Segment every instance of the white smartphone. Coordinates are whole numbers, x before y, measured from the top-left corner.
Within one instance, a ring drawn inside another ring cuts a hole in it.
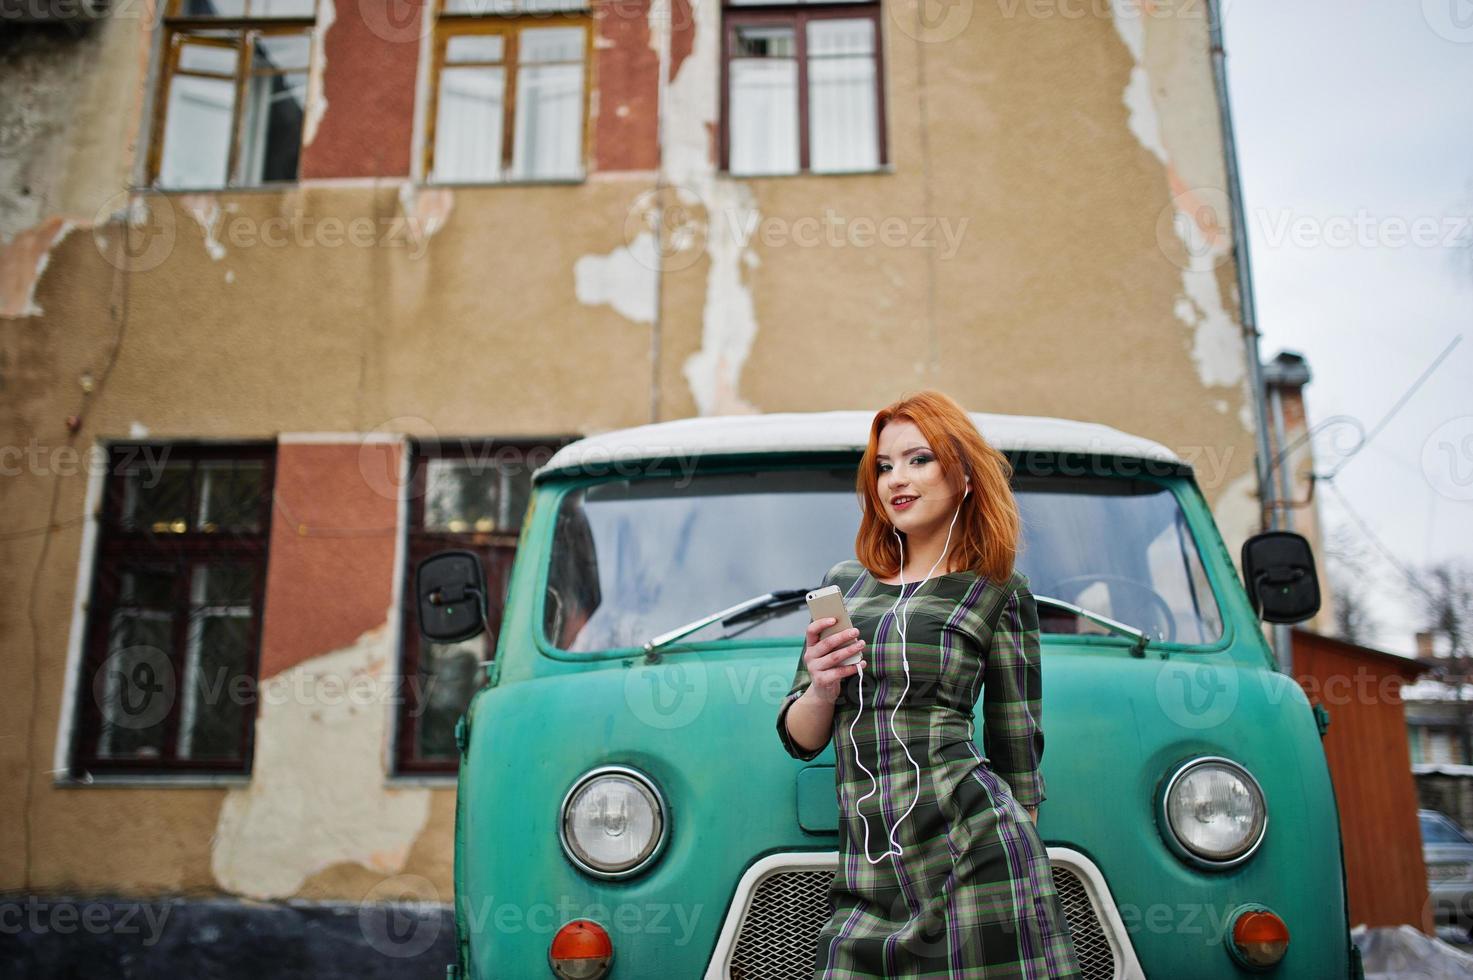
[[[837,620],[834,624],[821,631],[820,639],[825,639],[837,633],[853,628],[839,586],[831,585],[821,589],[809,592],[806,597],[812,622],[829,617]],[[863,657],[862,650],[841,662],[845,665],[857,664]]]

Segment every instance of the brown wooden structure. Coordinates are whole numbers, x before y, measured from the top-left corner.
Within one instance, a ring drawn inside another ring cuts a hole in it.
[[[1429,935],[1435,935],[1417,815],[1418,799],[1412,772],[1400,687],[1428,669],[1416,661],[1297,628],[1292,628],[1293,674],[1313,704],[1323,705],[1331,719],[1323,740],[1340,813],[1351,925],[1382,926],[1409,924]]]

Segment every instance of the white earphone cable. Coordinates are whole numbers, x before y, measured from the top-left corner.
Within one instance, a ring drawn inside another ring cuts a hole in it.
[[[889,844],[886,852],[877,858],[869,857],[869,825],[859,806],[879,789],[876,777],[860,760],[857,742],[854,738],[854,731],[864,707],[863,684],[864,671],[862,667],[858,670],[858,709],[850,728],[850,742],[854,746],[855,762],[871,779],[871,790],[855,802],[855,810],[864,825],[864,855],[869,863],[876,864],[890,856],[901,856],[903,850],[895,837],[900,825],[912,811],[918,802],[920,791],[921,768],[895,729],[895,717],[910,687],[910,672],[905,650],[909,603],[914,594],[905,596],[904,563],[904,544],[898,531],[892,527],[900,548],[900,564],[901,592],[891,613],[900,608],[900,614],[895,618],[896,627],[901,639],[901,656],[906,678],[906,685],[892,712],[890,722],[891,733],[900,744],[916,773],[915,794],[910,804],[888,833]],[[924,578],[917,583],[917,589],[928,580],[945,557],[953,529],[961,508],[960,502],[951,522],[941,555]],[[876,745],[881,736],[876,721]]]

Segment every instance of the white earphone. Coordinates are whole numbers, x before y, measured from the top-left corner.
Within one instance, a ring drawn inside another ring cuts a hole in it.
[[[901,595],[891,612],[900,607],[900,615],[896,617],[896,626],[901,639],[901,655],[906,677],[906,685],[892,712],[890,722],[891,734],[901,745],[908,759],[915,768],[917,782],[915,795],[910,805],[888,832],[889,844],[886,852],[877,858],[869,857],[869,825],[858,805],[874,794],[878,788],[876,776],[860,761],[858,747],[853,735],[854,728],[863,712],[863,667],[858,670],[858,696],[859,706],[850,729],[856,764],[871,778],[872,789],[856,802],[855,811],[864,823],[864,855],[869,863],[876,864],[890,856],[900,856],[904,853],[896,838],[900,824],[908,817],[918,801],[921,789],[920,785],[921,769],[895,728],[895,717],[909,689],[910,683],[910,672],[905,650],[908,609],[910,598],[905,596],[904,564],[904,544],[897,529],[891,526],[900,548],[900,575]],[[942,553],[925,577],[917,584],[917,588],[928,580],[945,557],[953,529],[961,508],[960,502],[948,530]],[[969,479],[968,488],[963,495],[963,499],[970,494]]]

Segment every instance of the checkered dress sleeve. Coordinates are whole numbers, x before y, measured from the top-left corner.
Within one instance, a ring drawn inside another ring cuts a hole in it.
[[[1044,747],[1041,704],[1042,682],[1039,623],[1036,603],[1026,576],[1019,572],[1021,582],[1005,603],[988,651],[984,678],[983,703],[986,749],[995,772],[1006,780],[1018,802],[1031,808],[1046,799],[1045,783],[1040,768]]]
[[[794,758],[805,761],[813,760],[827,747],[827,743],[812,751],[805,750],[792,739],[786,724],[786,715],[789,708],[810,686],[811,678],[802,657],[806,644],[806,638],[799,646],[797,667],[793,682],[778,711],[776,725],[779,738],[786,752]],[[834,583],[841,562],[831,567],[824,577],[818,588],[822,588]]]

